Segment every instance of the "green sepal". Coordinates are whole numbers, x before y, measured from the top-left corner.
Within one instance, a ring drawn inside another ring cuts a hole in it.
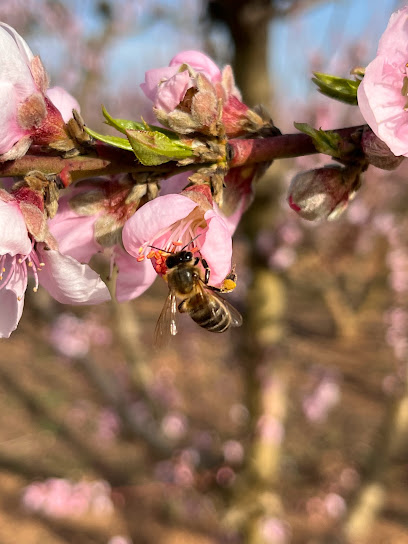
[[[312,138],[315,147],[318,152],[329,155],[333,157],[341,158],[340,146],[342,139],[338,133],[331,131],[324,131],[321,129],[316,129],[305,123],[296,123],[295,121],[294,125],[296,129],[308,135]]]
[[[132,151],[132,147],[127,139],[114,136],[106,135],[102,135],[85,126],[84,129],[88,134],[98,140],[113,146],[130,151]]]
[[[175,160],[181,160],[193,156],[193,152],[192,148],[178,140],[169,137],[161,132],[149,130],[127,130],[126,133],[128,137],[129,141],[138,160],[145,166],[154,166]]]
[[[360,79],[355,80],[343,78],[327,74],[316,72],[314,72],[314,76],[311,81],[316,85],[321,93],[329,97],[348,104],[351,105],[357,105],[357,90],[361,82]]]
[[[138,122],[130,120],[124,119],[114,118],[109,114],[104,106],[102,106],[102,112],[105,118],[105,122],[120,132],[124,133],[125,135],[127,130],[147,131],[151,130],[152,131],[160,132],[166,135],[170,138],[178,139],[177,134],[170,130],[160,127],[154,125],[150,125],[145,122]]]

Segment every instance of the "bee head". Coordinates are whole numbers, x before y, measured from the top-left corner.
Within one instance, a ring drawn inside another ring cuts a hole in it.
[[[175,267],[181,264],[186,264],[191,263],[196,264],[197,258],[194,258],[193,252],[183,250],[174,254],[169,255],[166,259],[166,266],[170,269]]]

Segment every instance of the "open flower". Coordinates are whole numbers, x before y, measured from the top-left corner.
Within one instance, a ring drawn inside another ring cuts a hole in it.
[[[48,86],[48,77],[39,58],[34,56],[27,44],[13,28],[4,23],[0,23],[0,160],[12,160],[23,156],[33,142],[40,145],[48,145],[58,143],[59,149],[68,138],[64,128],[64,121],[60,112],[46,93]],[[55,97],[55,92],[50,94]]]
[[[41,212],[34,204],[21,201],[5,191],[0,189],[0,232],[2,233],[0,243],[0,302],[2,309],[0,317],[0,338],[9,337],[18,324],[22,314],[29,271],[34,278],[34,292],[38,289],[39,284],[43,285],[57,301],[67,304],[96,304],[109,299],[109,292],[97,274],[87,266],[79,263],[74,259],[59,252],[55,241],[42,224]],[[43,241],[37,241],[28,229],[27,224],[33,225],[36,231],[42,233]]]
[[[388,146],[394,155],[401,155],[408,156],[408,123],[407,119],[408,95],[408,7],[406,6],[392,15],[385,31],[380,40],[376,58],[367,66],[364,77],[358,89],[358,102],[362,115],[375,134]]]
[[[162,275],[166,273],[165,260],[166,252],[174,252],[186,247],[189,251],[198,252],[207,262],[211,272],[209,283],[215,287],[219,287],[231,269],[232,241],[227,226],[224,221],[214,210],[206,196],[192,189],[179,194],[170,194],[159,197],[143,205],[125,224],[122,235],[125,249],[143,266],[147,264],[154,272],[152,282],[156,274]],[[150,246],[161,249],[163,254]]]
[[[138,296],[152,284],[156,274],[148,262],[141,264],[122,248],[122,229],[127,220],[131,217],[148,191],[148,184],[136,184],[127,176],[113,176],[109,177],[91,178],[78,184],[64,196],[60,199],[58,213],[49,223],[50,231],[58,242],[60,250],[66,255],[70,256],[83,263],[88,263],[95,254],[110,251],[111,263],[116,265],[119,270],[116,283],[116,296],[119,301],[129,300]]]
[[[188,134],[194,132],[200,132],[210,136],[220,135],[223,131],[230,137],[238,137],[250,132],[256,132],[265,124],[265,120],[242,102],[240,93],[235,84],[231,67],[227,66],[221,71],[211,59],[199,51],[183,51],[175,56],[170,62],[170,66],[146,71],[145,81],[141,86],[144,93],[153,103],[153,110],[159,121],[164,125],[181,134]],[[220,112],[222,120],[222,129],[219,123]]]

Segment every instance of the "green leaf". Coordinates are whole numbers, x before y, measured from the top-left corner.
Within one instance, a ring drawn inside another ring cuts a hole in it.
[[[137,158],[143,165],[150,166],[159,165],[174,160],[179,160],[193,156],[193,151],[191,147],[179,141],[168,137],[161,132],[146,130],[142,131],[138,130],[127,130],[126,132],[130,143]]]
[[[116,137],[117,136],[102,135],[92,130],[87,127],[84,127],[84,130],[91,136],[98,140],[113,146],[130,151],[132,151],[132,147],[128,140],[124,138]]]
[[[321,93],[329,97],[351,105],[357,105],[357,90],[362,80],[355,80],[343,78],[327,74],[316,72],[314,72],[314,76],[311,81],[316,84]]]
[[[176,133],[167,129],[153,125],[149,125],[143,121],[142,123],[125,119],[114,118],[109,114],[104,106],[102,106],[102,112],[105,118],[105,122],[120,132],[124,133],[125,135],[127,130],[149,131],[153,131],[160,132],[166,135],[170,138],[179,139]]]
[[[340,144],[342,140],[338,133],[331,131],[324,131],[321,129],[316,129],[305,123],[296,123],[295,121],[294,125],[298,130],[310,136],[313,140],[316,150],[321,153],[340,158],[341,157]]]

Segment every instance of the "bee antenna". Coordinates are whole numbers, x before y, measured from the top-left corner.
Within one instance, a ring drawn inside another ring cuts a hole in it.
[[[153,249],[154,249],[165,252],[166,253],[171,253],[167,251],[162,249],[155,246],[150,246],[152,245],[148,246],[149,247]]]
[[[184,246],[183,247],[181,250],[182,251],[186,248],[195,240],[200,236],[201,236],[202,233],[201,233],[197,235],[193,238]]]

